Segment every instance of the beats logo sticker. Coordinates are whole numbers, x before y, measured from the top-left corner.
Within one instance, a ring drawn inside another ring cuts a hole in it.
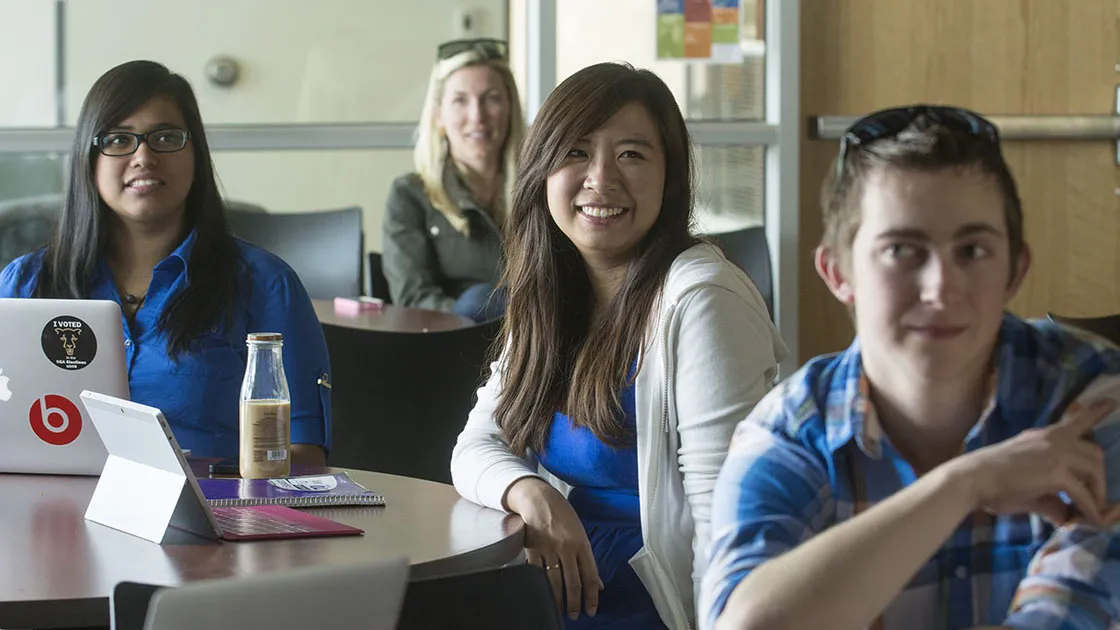
[[[33,402],[29,412],[30,424],[37,437],[46,443],[57,446],[63,446],[75,441],[81,432],[82,424],[81,413],[75,404],[63,396],[51,394],[47,394],[37,399]]]

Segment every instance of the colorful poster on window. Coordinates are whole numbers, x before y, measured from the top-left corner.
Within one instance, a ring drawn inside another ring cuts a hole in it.
[[[657,58],[663,60],[675,59],[705,61],[716,63],[739,63],[744,61],[740,43],[740,12],[741,0],[657,0]]]
[[[685,25],[684,6],[684,0],[657,0],[657,59],[684,59],[684,31]]]

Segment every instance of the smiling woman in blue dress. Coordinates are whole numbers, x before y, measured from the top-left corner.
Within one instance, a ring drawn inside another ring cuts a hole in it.
[[[572,628],[686,628],[695,624],[694,583],[703,573],[711,491],[735,426],[770,388],[786,350],[753,283],[714,248],[690,235],[693,195],[691,150],[686,125],[670,91],[655,74],[618,64],[599,64],[579,71],[556,88],[544,104],[526,142],[506,232],[508,263],[502,283],[510,295],[500,355],[456,445],[451,465],[454,484],[464,497],[485,505],[518,513],[527,525],[527,558],[544,567]]]
[[[282,333],[284,366],[291,397],[291,458],[294,463],[324,463],[330,435],[329,361],[323,333],[308,296],[294,272],[278,257],[234,238],[228,229],[197,102],[188,81],[155,61],[131,61],[109,70],[94,83],[79,112],[66,197],[55,233],[46,248],[14,260],[0,274],[0,297],[27,297],[113,300],[122,307],[130,399],[162,409],[181,446],[197,456],[232,457],[239,451],[238,397],[247,359],[246,336],[249,331]]]

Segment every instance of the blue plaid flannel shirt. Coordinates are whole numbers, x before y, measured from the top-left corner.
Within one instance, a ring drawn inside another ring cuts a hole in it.
[[[915,482],[913,470],[881,433],[867,394],[858,338],[844,353],[816,358],[768,394],[737,428],[713,496],[709,564],[701,586],[698,616],[702,627],[711,629],[735,587],[751,570],[856,513],[856,497],[862,495],[869,506]],[[985,624],[1054,630],[1104,628],[1120,617],[1120,527],[1101,532],[1072,522],[1057,530],[1037,516],[977,513],[966,519],[880,616],[877,626],[885,629],[962,628]],[[1030,428],[1046,426],[1065,400],[1098,376],[1120,374],[1120,350],[1098,338],[1046,321],[1026,321],[1005,314],[997,346],[991,396],[986,411],[965,438],[967,452],[1002,441]],[[1110,432],[1095,431],[1097,440],[1105,450],[1110,501],[1120,501],[1120,424]],[[853,471],[861,478],[853,484]]]

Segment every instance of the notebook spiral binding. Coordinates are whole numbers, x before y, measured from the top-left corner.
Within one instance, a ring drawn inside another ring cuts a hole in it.
[[[208,499],[207,502],[210,507],[234,507],[278,505],[296,508],[303,507],[327,507],[343,505],[358,506],[382,506],[386,503],[382,495],[361,496],[337,496],[296,497],[247,499]]]

